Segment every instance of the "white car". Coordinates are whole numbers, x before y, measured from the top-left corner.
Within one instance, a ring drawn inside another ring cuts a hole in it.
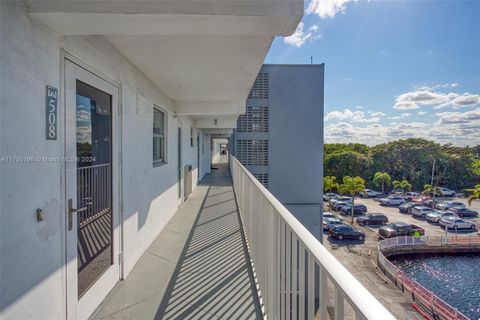
[[[323,201],[328,201],[332,200],[336,197],[338,197],[338,195],[334,193],[325,193],[323,196]]]
[[[416,197],[419,197],[420,195],[419,193],[415,192],[406,192],[405,194],[405,198],[409,200],[411,200]]]
[[[379,192],[369,189],[365,189],[364,192],[365,197],[377,197],[382,194],[380,193],[382,192]]]
[[[443,211],[435,210],[432,212],[427,214],[426,218],[428,222],[434,223],[438,223],[440,220],[440,219],[452,216],[456,218],[457,218],[456,214],[452,212],[448,211]]]
[[[440,210],[446,210],[450,209],[454,207],[460,207],[465,208],[465,204],[461,202],[455,201],[444,201],[440,203],[437,203],[435,207]]]
[[[330,212],[323,212],[322,216],[324,217],[322,218],[326,218],[339,220],[343,220],[343,218],[336,215]]]
[[[340,197],[333,198],[329,203],[330,208],[336,208],[337,203],[340,202],[344,202],[351,203],[351,197],[339,196]]]
[[[445,197],[449,196],[454,197],[456,196],[456,192],[447,188],[445,188],[441,187],[440,189],[439,187],[441,195]]]
[[[453,219],[447,219],[443,218],[441,219],[440,220],[440,225],[448,229],[456,229],[454,230],[461,229],[470,229],[475,230],[477,226],[473,223],[469,221],[462,219],[457,218]]]
[[[380,203],[383,205],[388,206],[400,205],[405,203],[406,202],[404,198],[395,196],[391,196],[389,197],[380,199]]]
[[[427,216],[427,214],[431,213],[434,211],[430,208],[425,206],[414,206],[412,210],[412,215],[413,217],[425,219]]]

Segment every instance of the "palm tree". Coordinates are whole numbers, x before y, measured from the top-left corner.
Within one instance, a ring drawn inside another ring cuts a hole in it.
[[[393,185],[394,189],[401,189],[402,191],[402,196],[406,190],[410,191],[412,189],[412,185],[405,179],[401,180],[403,181],[397,180],[393,181]]]
[[[325,191],[329,191],[330,195],[329,196],[329,205],[331,202],[331,194],[333,189],[337,189],[339,185],[336,181],[336,177],[334,176],[328,176],[324,177],[324,189]]]
[[[441,194],[441,191],[439,187],[437,186],[433,186],[430,184],[425,184],[423,194],[427,195],[432,194],[432,208],[435,208],[435,196]]]
[[[474,189],[465,189],[468,191],[472,192],[472,194],[473,195],[469,196],[468,201],[469,206],[471,206],[471,202],[472,204],[473,200],[480,199],[480,184],[476,184]]]
[[[385,172],[376,172],[374,176],[373,182],[377,187],[381,185],[382,189],[382,194],[384,194],[385,193],[384,189],[385,185],[389,186],[391,182],[391,178],[389,174]]]
[[[342,193],[346,193],[350,194],[352,198],[351,217],[351,223],[353,226],[354,218],[354,203],[355,195],[358,191],[363,193],[365,189],[365,180],[358,176],[354,177],[346,176],[343,178],[343,182],[340,186],[339,184],[338,190]]]

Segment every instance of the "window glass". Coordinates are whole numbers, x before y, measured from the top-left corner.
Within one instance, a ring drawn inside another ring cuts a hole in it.
[[[166,136],[166,114],[161,110],[155,107],[154,106],[153,113],[153,165],[156,165],[166,163],[166,144],[165,140]]]

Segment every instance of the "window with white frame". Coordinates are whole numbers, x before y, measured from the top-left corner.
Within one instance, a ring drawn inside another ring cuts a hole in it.
[[[160,165],[166,163],[166,126],[167,116],[165,112],[158,107],[154,107],[153,110],[153,166]]]

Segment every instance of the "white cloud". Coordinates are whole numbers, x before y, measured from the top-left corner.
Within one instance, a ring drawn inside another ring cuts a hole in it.
[[[378,117],[385,116],[386,114],[382,112],[374,112],[369,115],[373,117]]]
[[[417,115],[423,115],[427,114],[427,113],[423,111],[419,111],[418,113],[417,111]]]
[[[399,119],[405,118],[410,116],[412,114],[410,113],[407,112],[403,113],[399,114],[401,115],[388,117],[388,119],[394,120]]]
[[[344,111],[340,111],[336,110],[328,113],[325,117],[324,121],[337,120],[348,120],[354,123],[376,123],[380,121],[381,112],[376,115],[371,114],[368,118],[364,116],[366,114],[362,111],[353,111],[349,109],[345,109]]]
[[[365,107],[361,106],[357,106],[354,108],[358,109],[362,109]]]
[[[459,83],[451,83],[450,86],[453,87],[458,87],[459,85]]]
[[[364,124],[347,123],[343,122],[338,124],[330,124],[325,127],[325,142],[357,142],[372,145],[399,139],[412,138],[410,137],[431,139],[441,143],[451,142],[457,145],[473,145],[480,144],[480,107],[476,109],[464,112],[443,112],[434,114],[438,117],[438,121],[431,123],[401,121],[403,122],[391,122],[387,125],[383,125],[378,123]]]
[[[448,93],[434,91],[430,88],[424,87],[415,91],[404,93],[397,97],[393,108],[399,110],[409,110],[418,109],[422,106],[432,106],[436,109],[451,106],[455,108],[461,107],[472,106],[480,104],[480,95],[478,95],[467,93],[460,94],[452,92]]]
[[[438,124],[467,124],[480,125],[480,108],[478,108],[473,110],[465,112],[444,112],[435,114],[439,119]]]
[[[307,8],[306,13],[311,15],[312,13],[316,14],[321,18],[333,18],[339,13],[344,13],[346,9],[346,5],[351,2],[358,2],[358,0],[311,0]]]
[[[290,36],[284,38],[284,42],[288,44],[293,45],[297,47],[301,47],[303,45],[308,41],[312,41],[321,37],[322,36],[318,33],[318,29],[319,29],[317,25],[313,25],[308,28],[307,31],[304,31],[305,26],[303,22],[300,22],[297,27],[295,32]]]

